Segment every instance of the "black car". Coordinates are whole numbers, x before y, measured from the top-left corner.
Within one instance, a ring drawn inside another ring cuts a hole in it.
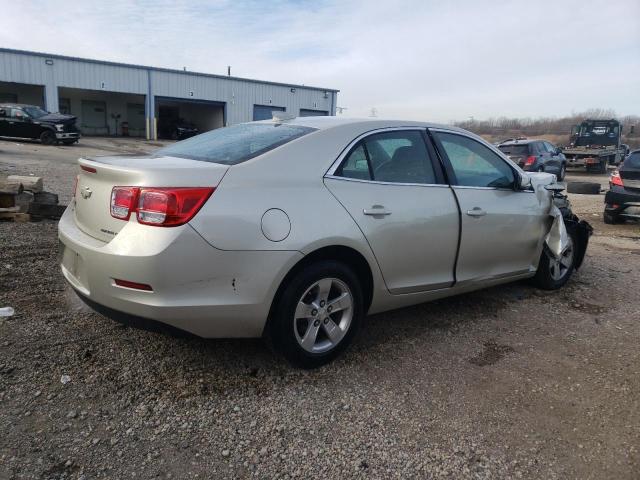
[[[567,161],[560,149],[548,142],[543,140],[516,139],[512,139],[500,143],[497,146],[500,150],[526,171],[532,171],[552,173],[556,175],[559,182],[565,178]]]
[[[604,223],[613,224],[618,223],[626,218],[631,218],[640,219],[640,149],[631,152],[620,166],[618,171],[612,173],[610,180],[610,189],[605,196],[605,208],[603,216]]]
[[[161,138],[177,140],[183,140],[194,136],[200,133],[198,129],[194,124],[183,119],[163,119],[162,117],[158,123],[158,133]]]
[[[48,145],[61,142],[68,145],[78,141],[80,137],[80,133],[76,126],[76,116],[55,113],[50,113],[37,106],[29,105],[0,103],[0,137],[6,137],[38,139],[44,144]]]

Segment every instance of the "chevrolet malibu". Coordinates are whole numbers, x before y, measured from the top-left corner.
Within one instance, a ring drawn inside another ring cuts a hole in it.
[[[149,156],[80,158],[74,199],[58,224],[62,248],[62,273],[77,294],[93,308],[111,317],[158,322],[204,337],[266,337],[292,364],[310,369],[331,361],[348,346],[368,315],[529,277],[541,288],[556,289],[564,285],[581,262],[587,244],[578,221],[565,205],[565,241],[563,249],[553,254],[548,245],[554,219],[551,213],[560,194],[550,173],[526,173],[494,147],[465,130],[417,122],[308,117],[247,123],[215,130],[172,145]]]

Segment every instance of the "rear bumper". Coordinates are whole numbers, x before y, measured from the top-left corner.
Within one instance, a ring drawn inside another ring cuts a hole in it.
[[[610,213],[632,218],[640,218],[640,193],[630,192],[624,188],[613,184],[611,188],[605,195],[605,210]]]
[[[89,236],[76,226],[73,202],[61,218],[59,225],[59,238],[62,244],[61,270],[66,280],[89,305],[111,317],[153,320],[202,337],[260,337],[263,331],[275,291],[288,271],[303,256],[299,252],[281,251],[222,251],[211,246],[189,225],[172,228],[160,228],[140,225],[133,221],[128,222],[113,240],[106,243]],[[115,286],[114,279],[126,280],[149,285],[154,289],[150,292]]]

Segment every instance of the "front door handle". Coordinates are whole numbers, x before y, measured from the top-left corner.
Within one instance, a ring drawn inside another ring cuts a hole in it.
[[[486,212],[480,208],[479,207],[475,207],[471,210],[466,211],[467,215],[474,217],[481,217],[486,215]]]
[[[375,216],[384,216],[392,214],[390,213],[392,212],[386,210],[384,206],[380,205],[374,205],[369,209],[363,209],[363,213],[364,215]]]

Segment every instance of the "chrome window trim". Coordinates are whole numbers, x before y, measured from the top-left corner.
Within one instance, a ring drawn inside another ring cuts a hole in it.
[[[335,175],[335,172],[346,157],[352,150],[358,142],[365,138],[376,134],[395,131],[418,131],[426,133],[428,127],[424,126],[409,126],[405,127],[385,127],[372,130],[362,133],[348,144],[343,150],[324,175],[325,178],[332,178],[341,180],[358,181],[368,183],[375,183],[392,185],[431,186],[444,186],[449,187],[449,185],[437,184],[409,183],[391,182],[381,182],[373,180],[353,179],[346,177],[342,177]],[[432,160],[429,156],[429,160],[432,161]],[[427,147],[425,144],[425,150]]]
[[[437,184],[415,183],[386,182],[380,181],[360,179],[326,174],[323,178],[329,179],[345,181],[356,182],[370,184],[388,185],[395,186],[408,186],[431,187],[435,187],[450,188],[449,184]]]

